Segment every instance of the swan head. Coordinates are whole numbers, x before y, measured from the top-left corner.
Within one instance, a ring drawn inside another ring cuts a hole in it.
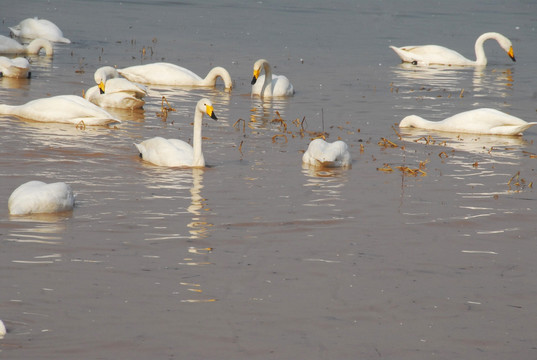
[[[424,120],[424,119],[416,115],[411,115],[404,118],[403,118],[399,124],[400,129],[401,128],[404,128],[417,127],[417,124],[422,121]]]
[[[108,79],[117,78],[119,77],[119,74],[116,69],[110,66],[105,66],[96,70],[94,74],[94,79],[100,90],[100,93],[103,94],[105,93],[105,84]]]
[[[516,59],[514,55],[514,52],[511,41],[506,37],[500,34],[499,35],[497,39],[499,44],[502,48],[515,63]]]
[[[253,77],[251,83],[253,85],[254,85],[259,77],[261,70],[262,67],[266,67],[269,65],[268,64],[267,60],[263,59],[259,59],[254,63],[253,72]],[[267,70],[264,71],[267,72]]]
[[[209,99],[205,98],[199,100],[197,106],[197,110],[208,115],[208,116],[214,120],[218,119],[216,115],[215,114],[214,109],[212,103]]]

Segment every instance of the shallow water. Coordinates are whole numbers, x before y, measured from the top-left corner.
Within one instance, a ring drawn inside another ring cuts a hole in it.
[[[125,121],[115,128],[77,128],[59,124],[43,124],[5,116],[0,117],[0,200],[0,315],[9,332],[0,343],[0,354],[11,359],[93,358],[270,359],[372,359],[535,358],[535,203],[536,130],[531,128],[521,137],[458,135],[391,128],[405,116],[413,113],[434,120],[477,107],[494,107],[530,121],[535,118],[535,85],[537,78],[535,20],[537,5],[530,1],[500,2],[447,2],[403,1],[392,3],[373,1],[201,2],[81,1],[11,2],[2,10],[2,34],[25,17],[38,16],[54,21],[74,43],[56,45],[53,60],[33,56],[31,80],[0,79],[0,102],[13,105],[49,95],[78,94],[93,85],[93,71],[103,65],[127,66],[157,61],[174,62],[204,76],[212,66],[225,66],[234,80],[234,89],[180,89],[152,87],[144,111],[115,113]],[[158,168],[140,161],[132,143],[153,136],[191,138],[194,103],[202,96],[212,98],[219,121],[207,120],[203,129],[205,158],[210,166],[203,170]],[[388,46],[435,43],[451,47],[472,58],[474,38],[485,31],[498,31],[513,40],[517,62],[513,63],[494,42],[485,43],[490,65],[483,69],[404,68]],[[10,218],[6,201],[15,187],[32,179],[69,182],[78,197],[73,213]],[[302,168],[300,158],[314,132],[326,131],[330,141],[340,138],[349,143],[354,161],[351,169],[318,171]],[[260,57],[269,59],[276,73],[288,75],[297,90],[293,98],[264,103],[249,96],[252,65]],[[174,109],[165,121],[159,115],[163,95]]]

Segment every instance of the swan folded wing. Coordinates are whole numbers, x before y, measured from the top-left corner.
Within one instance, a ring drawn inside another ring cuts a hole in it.
[[[350,165],[351,159],[347,144],[342,141],[337,141],[333,143],[329,143],[321,139],[315,139],[310,144],[303,156],[303,162],[311,165],[327,167],[333,167],[346,166]]]
[[[15,215],[20,215],[36,213],[49,213],[67,211],[72,210],[74,205],[74,196],[70,186],[62,182],[48,184],[38,181],[31,181],[18,187],[11,195],[8,201],[8,206],[10,214]]]
[[[98,86],[94,86],[86,91],[85,98],[89,101],[101,107],[105,107],[123,109],[137,109],[141,108],[145,105],[145,101],[130,94],[126,92],[122,92],[110,93],[101,94]]]
[[[141,155],[142,159],[156,165],[172,167],[189,166],[192,164],[193,154],[193,149],[186,143],[177,139],[165,139],[160,137],[156,137],[144,141],[139,144],[135,144]]]
[[[57,25],[48,20],[44,19],[32,18],[27,19],[23,20],[17,25],[9,28],[15,36],[29,39],[42,38],[55,42],[71,43],[71,41],[63,36],[63,33]]]
[[[288,78],[284,75],[276,75],[272,74],[272,80],[273,96],[292,96],[294,93],[294,89]]]
[[[0,76],[19,78],[27,77],[30,65],[27,59],[21,57],[13,59],[5,58],[7,57],[0,56]]]

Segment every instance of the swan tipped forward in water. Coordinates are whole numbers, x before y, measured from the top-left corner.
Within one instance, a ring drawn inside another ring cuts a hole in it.
[[[161,137],[155,137],[144,141],[139,144],[134,144],[140,152],[140,157],[144,160],[159,166],[176,167],[204,167],[205,163],[202,151],[202,118],[204,113],[213,119],[217,120],[211,101],[205,98],[198,101],[195,111],[193,135],[193,146],[181,140],[175,139],[165,139]]]
[[[33,100],[23,105],[13,106],[0,104],[0,114],[12,115],[40,122],[52,122],[78,124],[82,123],[86,126],[101,125],[107,125],[113,123],[118,123],[122,122],[98,106],[79,96],[73,95],[61,95],[52,97]]]
[[[5,36],[0,35],[0,54],[21,54],[38,55],[41,49],[45,50],[45,54],[48,56],[53,56],[53,47],[49,40],[43,39],[36,39],[32,41],[26,46],[19,43],[15,40]]]
[[[227,70],[222,67],[216,67],[211,70],[204,79],[193,72],[187,69],[174,64],[168,63],[160,62],[151,64],[139,65],[117,70],[124,77],[131,81],[147,84],[174,86],[215,87],[217,78],[221,77],[224,82],[225,89],[232,89],[232,80]]]
[[[486,108],[481,108],[460,113],[452,116],[441,121],[436,122],[427,120],[415,115],[406,116],[400,123],[398,127],[405,128],[411,127],[432,130],[463,133],[498,135],[521,135],[523,131],[537,124],[537,122],[527,122],[519,118],[515,117],[494,109]]]
[[[36,18],[28,18],[22,21],[18,24],[12,27],[9,27],[13,34],[18,37],[30,39],[42,38],[53,42],[70,43],[72,42],[63,36],[63,32],[59,28],[59,27],[50,21],[45,19],[40,19]]]
[[[97,105],[103,107],[109,107],[127,109],[133,109],[142,108],[145,103],[143,97],[148,94],[145,87],[141,85],[133,83],[126,79],[120,78],[118,73],[115,68],[108,66],[98,68],[93,77],[98,85],[87,90],[84,97],[88,100]]]
[[[272,74],[271,67],[267,60],[261,59],[255,62],[253,69],[253,77],[251,82],[252,86],[252,95],[257,95],[261,97],[277,97],[294,96],[294,89],[288,78],[283,75],[276,75]],[[261,69],[264,69],[265,74],[260,76]]]
[[[398,47],[390,46],[404,62],[410,63],[423,66],[434,65],[448,65],[471,66],[486,66],[487,60],[484,50],[483,45],[486,40],[493,39],[502,47],[513,61],[516,61],[514,55],[511,41],[506,37],[501,34],[494,32],[490,32],[480,35],[475,43],[475,48],[476,60],[474,61],[466,58],[457,52],[453,50],[437,45],[411,46]]]
[[[31,74],[29,71],[30,65],[26,58],[19,57],[14,59],[10,59],[6,57],[0,56],[0,77],[23,78],[29,78]]]
[[[24,215],[42,213],[51,213],[69,211],[73,209],[75,200],[72,190],[70,186],[62,182],[47,184],[40,181],[30,181],[21,185],[13,191],[8,201],[8,207],[10,215]]]
[[[350,167],[351,163],[351,156],[348,150],[348,145],[344,142],[339,140],[332,143],[329,143],[322,139],[315,139],[309,143],[307,151],[303,154],[302,161],[308,165],[318,167]]]

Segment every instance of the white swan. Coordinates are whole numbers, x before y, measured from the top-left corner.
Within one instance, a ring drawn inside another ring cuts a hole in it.
[[[157,85],[180,86],[214,87],[219,76],[224,82],[225,89],[232,89],[232,80],[227,70],[221,67],[216,67],[211,70],[204,79],[187,69],[174,64],[161,62],[143,65],[133,66],[117,70],[120,74],[129,80],[135,82]]]
[[[23,215],[41,213],[50,213],[68,211],[73,210],[75,199],[72,190],[70,186],[62,182],[47,184],[40,181],[30,181],[21,185],[13,191],[8,201],[8,207],[10,215]]]
[[[71,41],[63,36],[63,32],[55,24],[48,20],[44,19],[40,19],[36,18],[28,18],[22,21],[18,24],[9,28],[14,35],[18,37],[30,39],[42,38],[54,42],[71,43]]]
[[[165,139],[161,137],[155,137],[144,141],[139,144],[134,144],[140,152],[140,157],[144,160],[159,166],[178,167],[204,167],[205,163],[202,151],[202,139],[201,135],[202,129],[202,120],[203,114],[206,114],[216,121],[217,119],[211,101],[205,98],[198,101],[195,111],[193,135],[193,146],[181,140],[175,139]]]
[[[486,108],[481,108],[460,113],[438,122],[429,121],[415,115],[411,115],[406,117],[400,122],[399,127],[404,128],[412,127],[432,130],[463,133],[499,135],[521,135],[523,131],[537,124],[537,122],[527,122],[519,118],[515,117],[494,109]]]
[[[109,107],[127,109],[135,109],[142,108],[145,103],[143,97],[147,94],[147,90],[143,85],[135,84],[124,78],[120,78],[118,73],[114,67],[106,66],[96,70],[94,77],[95,81],[98,85],[87,90],[84,97],[91,102],[102,107]]]
[[[26,46],[19,43],[15,40],[5,36],[0,35],[0,54],[21,54],[38,55],[41,49],[44,49],[47,56],[53,56],[53,49],[52,45],[49,40],[43,39],[36,39],[32,41]]]
[[[107,125],[113,123],[120,123],[121,121],[115,118],[110,114],[98,106],[79,96],[73,95],[62,95],[46,98],[42,98],[34,100],[22,105],[14,106],[0,104],[0,114],[14,115],[19,117],[41,122],[52,122],[78,124],[82,122],[85,126],[100,125]]]
[[[14,59],[10,59],[6,57],[0,56],[0,77],[23,78],[29,78],[31,74],[29,71],[30,69],[30,65],[27,59],[20,57]]]
[[[294,89],[288,78],[283,75],[276,75],[272,74],[270,65],[266,59],[260,59],[255,62],[253,69],[253,77],[251,82],[252,86],[252,95],[257,95],[261,97],[271,97],[294,96]],[[260,76],[260,72],[263,67],[265,74]]]
[[[303,163],[309,165],[317,167],[350,167],[351,163],[351,156],[348,150],[348,145],[344,142],[339,140],[332,143],[329,143],[322,139],[314,139],[309,145],[307,150],[303,155],[302,159]]]
[[[453,50],[440,46],[435,45],[413,46],[406,46],[398,48],[394,46],[390,46],[404,62],[412,63],[416,65],[426,66],[431,65],[449,65],[472,66],[483,66],[487,64],[487,59],[484,50],[483,45],[486,40],[491,39],[496,40],[499,44],[507,53],[512,60],[516,61],[513,51],[512,44],[510,40],[501,34],[494,32],[488,32],[479,36],[475,43],[475,48],[476,60],[474,61],[466,58],[457,52]]]
[[[5,337],[7,330],[6,332],[6,328],[2,320],[0,320],[0,339],[2,339]]]

